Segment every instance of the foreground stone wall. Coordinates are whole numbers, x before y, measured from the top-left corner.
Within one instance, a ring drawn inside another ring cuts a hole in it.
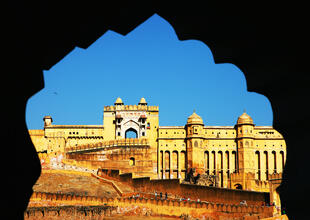
[[[160,215],[177,216],[177,217],[189,215],[195,218],[202,218],[213,217],[210,219],[216,219],[220,216],[224,219],[246,219],[253,219],[264,218],[273,216],[273,207],[257,206],[249,205],[249,206],[229,204],[212,203],[208,202],[186,201],[181,201],[172,199],[162,200],[164,199],[135,198],[100,198],[88,196],[75,196],[58,194],[35,192],[31,198],[28,208],[25,213],[25,219],[39,219],[36,217],[40,216],[40,219],[67,219],[64,217],[72,215],[82,219],[101,219],[102,216],[114,214],[119,214],[126,215],[129,211],[131,215]],[[87,206],[95,206],[98,208],[84,208]],[[86,217],[94,215],[96,216],[93,218]],[[54,215],[55,218],[46,218]],[[70,207],[75,205],[75,208]]]
[[[79,219],[88,220],[96,220],[103,219],[103,217],[107,216],[111,216],[111,214],[115,213],[116,209],[115,207],[107,206],[54,206],[50,207],[29,207],[24,214],[24,219],[31,220],[40,219],[63,220],[63,219],[68,220],[75,220]]]
[[[180,197],[187,198],[194,200],[200,199],[202,201],[204,200],[209,202],[231,204],[239,204],[241,201],[246,200],[248,205],[260,205],[265,204],[270,202],[269,193],[230,189],[221,188],[204,186],[189,184],[181,184],[179,179],[172,179],[150,180],[150,178],[134,178],[130,175],[121,175],[115,170],[106,170],[102,169],[98,174],[106,178],[110,178],[130,184],[137,192],[148,192],[150,193],[159,192],[171,194],[176,195]]]

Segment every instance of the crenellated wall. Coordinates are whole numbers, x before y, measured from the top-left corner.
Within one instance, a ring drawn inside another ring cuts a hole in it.
[[[68,206],[79,205],[83,207],[97,206],[98,210],[108,210],[106,209],[114,210],[110,207],[117,207],[117,214],[125,214],[126,210],[126,207],[140,207],[140,210],[145,209],[149,210],[149,214],[156,215],[183,216],[188,215],[199,218],[214,216],[222,216],[227,218],[232,217],[235,219],[244,219],[245,216],[253,216],[253,219],[271,217],[273,212],[273,207],[259,206],[247,205],[249,206],[230,204],[226,204],[206,202],[188,201],[181,201],[173,199],[169,199],[165,200],[161,199],[137,198],[114,198],[116,199],[99,198],[88,196],[81,196],[57,194],[48,193],[34,192],[31,198],[28,208],[25,213],[25,219],[35,219],[34,216],[39,216],[43,219],[51,214],[57,218],[51,218],[56,220],[59,216],[69,214],[66,210]],[[71,214],[82,216],[91,216],[95,207],[87,208],[75,207],[75,213],[71,209]],[[48,203],[49,207],[44,209]],[[41,204],[37,202],[41,200]],[[138,215],[142,213],[135,213]],[[86,217],[82,219],[89,219]]]
[[[101,219],[106,216],[110,216],[116,212],[116,207],[108,206],[104,205],[106,206],[60,206],[38,207],[28,207],[28,208],[24,213],[24,219],[31,220],[43,219],[56,220],[71,219],[75,219],[92,220]]]
[[[114,111],[119,110],[137,110],[142,111],[140,110],[149,111],[159,111],[159,106],[155,106],[139,105],[120,105],[118,106],[112,105],[108,106],[104,106],[104,112]]]

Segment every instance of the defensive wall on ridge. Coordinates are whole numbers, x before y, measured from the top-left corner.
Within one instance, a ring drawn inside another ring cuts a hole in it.
[[[198,200],[212,202],[216,203],[235,204],[240,204],[241,201],[246,200],[248,205],[257,205],[268,204],[270,201],[270,197],[269,193],[230,189],[220,188],[216,187],[202,186],[191,184],[186,184],[180,183],[180,179],[164,179],[152,180],[148,177],[142,178],[133,178],[131,174],[122,174],[120,175],[118,170],[111,170],[103,169],[98,171],[98,175],[108,179],[117,180],[131,185],[136,192],[144,192],[153,193],[156,191],[157,193],[162,192],[163,194],[166,192],[170,194],[176,195],[181,198],[189,198],[193,200]]]
[[[30,200],[30,204],[25,212],[25,219],[36,219],[39,217],[44,220],[44,217],[55,216],[51,219],[60,219],[69,213],[72,215],[85,216],[81,219],[101,219],[104,215],[119,214],[125,214],[128,210],[139,207],[140,213],[136,211],[133,213],[143,215],[147,214],[152,215],[163,215],[176,216],[189,215],[200,218],[205,217],[214,217],[213,219],[223,218],[220,219],[231,219],[232,217],[235,219],[254,219],[271,217],[273,212],[274,207],[260,206],[250,205],[246,206],[242,205],[216,203],[192,201],[182,201],[170,199],[165,200],[163,199],[135,198],[131,197],[124,198],[101,198],[90,196],[81,196],[61,194],[37,192],[34,192]],[[97,218],[90,218],[88,217],[93,215]],[[98,206],[97,211],[92,207]],[[72,207],[68,212],[68,207]],[[49,207],[44,209],[48,204]],[[71,206],[76,206],[75,209]]]

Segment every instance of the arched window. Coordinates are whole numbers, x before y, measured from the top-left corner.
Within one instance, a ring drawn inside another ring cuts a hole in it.
[[[225,152],[226,162],[226,166],[227,178],[231,177],[230,176],[230,162],[229,151],[227,151]]]
[[[127,129],[129,130],[126,130],[125,134],[125,138],[138,138],[137,131],[135,129],[131,128]]]
[[[129,160],[129,164],[130,166],[134,166],[135,164],[135,158],[133,157],[132,156]]]
[[[218,158],[219,174],[219,179],[220,187],[223,187],[223,182],[224,184],[223,179],[223,155],[222,151],[219,151],[218,154]]]
[[[163,179],[164,170],[164,166],[163,162],[164,160],[163,155],[164,155],[162,150],[160,151],[159,160],[159,164],[160,178]]]
[[[173,178],[179,178],[179,174],[178,172],[179,166],[178,162],[179,158],[178,151],[173,151],[172,154],[171,162],[172,170]]]
[[[209,173],[210,166],[209,168],[210,165],[209,158],[209,153],[210,152],[206,151],[204,153],[204,165],[205,171],[208,175]]]
[[[264,151],[265,169],[266,180],[270,179],[269,178],[269,167],[268,152],[266,151]]]
[[[164,158],[165,162],[165,179],[170,179],[171,166],[171,162],[170,159],[171,161],[170,151],[165,151],[165,160]]]
[[[284,168],[285,162],[284,152],[282,151],[280,151],[281,159],[281,167],[282,165],[280,173],[281,171],[282,173]]]
[[[277,173],[277,159],[276,152],[274,151],[272,151],[273,159],[273,168],[274,168],[273,172],[276,173]]]
[[[239,189],[242,190],[242,188],[243,188],[241,184],[236,184],[234,185],[235,189]]]
[[[194,144],[195,147],[198,147],[198,141],[195,141]]]
[[[232,172],[235,172],[233,173],[237,172],[237,156],[236,151],[232,151],[232,163],[231,163],[233,167],[232,168]]]
[[[216,173],[216,155],[215,151],[213,151],[211,152],[212,156],[211,154],[212,158],[211,160],[212,168],[211,168],[213,172],[212,174],[215,175]]]
[[[256,160],[255,165],[256,172],[257,176],[256,174],[256,179],[261,180],[261,167],[260,156],[260,152],[258,151],[256,151],[255,154],[256,159],[254,160]]]
[[[185,151],[181,151],[180,156],[180,164],[181,174],[180,172],[181,176],[181,179],[184,179],[185,178],[186,170],[186,159],[187,161],[186,157],[186,153]]]

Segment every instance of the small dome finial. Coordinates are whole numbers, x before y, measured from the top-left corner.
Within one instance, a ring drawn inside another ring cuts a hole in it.
[[[252,124],[253,126],[254,122],[253,124],[253,119],[245,112],[240,116],[238,117],[237,124]]]
[[[118,97],[115,102],[114,104],[117,105],[123,105],[124,104],[121,98],[119,97]]]
[[[144,97],[142,97],[139,102],[138,104],[141,105],[147,105],[147,103]]]
[[[195,109],[192,115],[188,117],[187,124],[199,124],[203,125],[203,121],[201,117],[200,116],[196,114]]]

